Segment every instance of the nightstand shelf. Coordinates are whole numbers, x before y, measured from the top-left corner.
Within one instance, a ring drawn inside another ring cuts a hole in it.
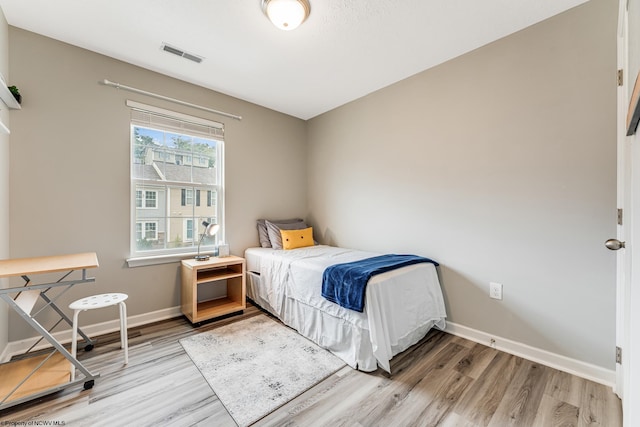
[[[200,270],[197,276],[197,284],[213,281],[220,280],[224,280],[236,277],[243,273],[240,271],[236,271],[240,269],[239,268],[235,270],[228,268],[222,268],[218,269],[208,270],[204,269]]]
[[[219,258],[212,258],[206,261],[197,261],[193,259],[182,260],[181,273],[182,280],[181,287],[181,308],[183,313],[192,323],[196,323],[240,311],[246,309],[245,259],[234,256]],[[203,287],[210,286],[226,286],[226,295],[214,299],[204,300],[199,300],[198,295],[203,293]]]

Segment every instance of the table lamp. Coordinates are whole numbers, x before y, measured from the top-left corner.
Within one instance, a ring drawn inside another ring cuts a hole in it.
[[[198,252],[195,258],[198,261],[204,261],[209,260],[210,256],[208,255],[200,255],[200,247],[203,240],[205,236],[213,237],[219,230],[219,224],[212,224],[206,221],[203,221],[202,224],[205,228],[205,229],[199,241],[198,248]]]

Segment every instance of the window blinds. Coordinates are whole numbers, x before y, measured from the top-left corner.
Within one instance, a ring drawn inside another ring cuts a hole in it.
[[[202,137],[220,140],[224,140],[224,125],[221,123],[198,117],[188,115],[144,104],[129,100],[125,104],[131,108],[131,120],[132,124],[142,126],[156,127],[177,132],[195,137]]]

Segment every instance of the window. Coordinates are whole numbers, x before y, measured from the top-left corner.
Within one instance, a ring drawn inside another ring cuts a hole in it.
[[[152,222],[138,221],[136,224],[136,239],[140,241],[144,241],[143,245],[150,241],[154,241],[158,240],[158,223],[153,221]]]
[[[219,123],[164,110],[130,101],[126,103],[132,108],[131,129],[131,175],[132,221],[131,258],[168,255],[194,252],[203,231],[202,220],[220,224],[220,231],[214,236],[203,240],[201,251],[224,242],[224,190],[223,183],[224,153],[223,126]]]
[[[186,219],[184,224],[185,230],[184,228],[184,233],[186,240],[192,241],[194,237],[194,223],[193,219]]]
[[[193,205],[193,190],[191,189],[181,189],[181,206],[189,206]]]
[[[157,191],[148,191],[136,190],[136,208],[157,208]]]
[[[192,189],[182,189],[181,196],[181,206],[188,206],[194,204],[194,193]],[[200,190],[196,188],[195,193],[195,206],[200,206]]]
[[[156,202],[157,200],[157,192],[155,191],[145,191],[145,207],[150,208],[156,208],[157,204]]]

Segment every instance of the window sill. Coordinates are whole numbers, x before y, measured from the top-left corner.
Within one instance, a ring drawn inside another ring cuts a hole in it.
[[[179,262],[185,259],[192,258],[196,256],[197,252],[193,252],[191,253],[185,253],[165,255],[142,257],[130,258],[126,259],[129,268],[141,267],[146,266],[163,264]],[[213,256],[214,251],[201,251],[200,254],[207,254]]]

